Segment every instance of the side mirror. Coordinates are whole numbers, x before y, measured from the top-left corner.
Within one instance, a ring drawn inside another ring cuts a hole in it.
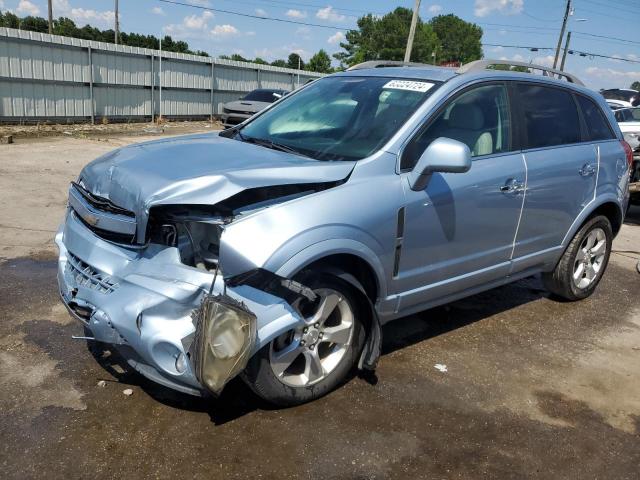
[[[449,138],[441,137],[433,141],[423,153],[417,162],[414,168],[409,175],[410,188],[415,191],[423,190],[426,186],[432,173],[438,172],[447,173],[463,173],[468,171],[472,167],[470,147],[463,143]]]

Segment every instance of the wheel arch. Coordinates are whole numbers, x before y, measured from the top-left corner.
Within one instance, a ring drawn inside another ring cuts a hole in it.
[[[608,195],[584,209],[574,221],[572,225],[563,240],[562,245],[566,248],[571,240],[585,223],[595,216],[599,215],[603,215],[608,218],[611,223],[614,236],[618,233],[622,225],[623,219],[623,213],[617,198],[612,195]]]

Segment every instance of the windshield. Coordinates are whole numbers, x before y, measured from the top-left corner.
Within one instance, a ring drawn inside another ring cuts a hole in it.
[[[283,96],[283,91],[265,90],[254,90],[245,96],[242,100],[273,103],[278,99]]]
[[[381,77],[337,77],[322,78],[288,98],[245,125],[236,138],[247,141],[257,141],[264,145],[283,147],[320,160],[356,160],[369,156],[383,146],[436,88],[436,82],[385,78]]]

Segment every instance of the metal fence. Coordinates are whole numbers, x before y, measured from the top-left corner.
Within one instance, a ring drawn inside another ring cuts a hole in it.
[[[0,27],[0,121],[13,122],[40,120],[84,121],[104,118],[115,119],[149,119],[156,116],[187,118],[209,117],[220,114],[224,103],[231,101],[256,88],[271,88],[291,90],[322,74],[263,65],[98,42]]]

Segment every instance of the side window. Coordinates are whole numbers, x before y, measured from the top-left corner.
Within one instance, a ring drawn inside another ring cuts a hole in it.
[[[487,85],[478,87],[463,93],[454,99],[430,121],[426,128],[417,134],[409,143],[405,149],[401,161],[401,170],[410,169],[414,167],[419,158],[432,141],[440,137],[446,137],[465,143],[470,149],[472,156],[480,156],[508,151],[510,149],[511,125],[507,91],[504,85]]]
[[[534,84],[526,84],[522,83],[517,85],[517,91],[523,115],[523,126],[527,141],[523,149],[537,148],[576,143],[581,140],[580,127],[576,106],[571,93],[562,89]]]
[[[594,141],[611,139],[615,138],[611,129],[608,123],[600,109],[594,102],[587,98],[577,94],[578,103],[582,111],[589,132],[590,140]]]

